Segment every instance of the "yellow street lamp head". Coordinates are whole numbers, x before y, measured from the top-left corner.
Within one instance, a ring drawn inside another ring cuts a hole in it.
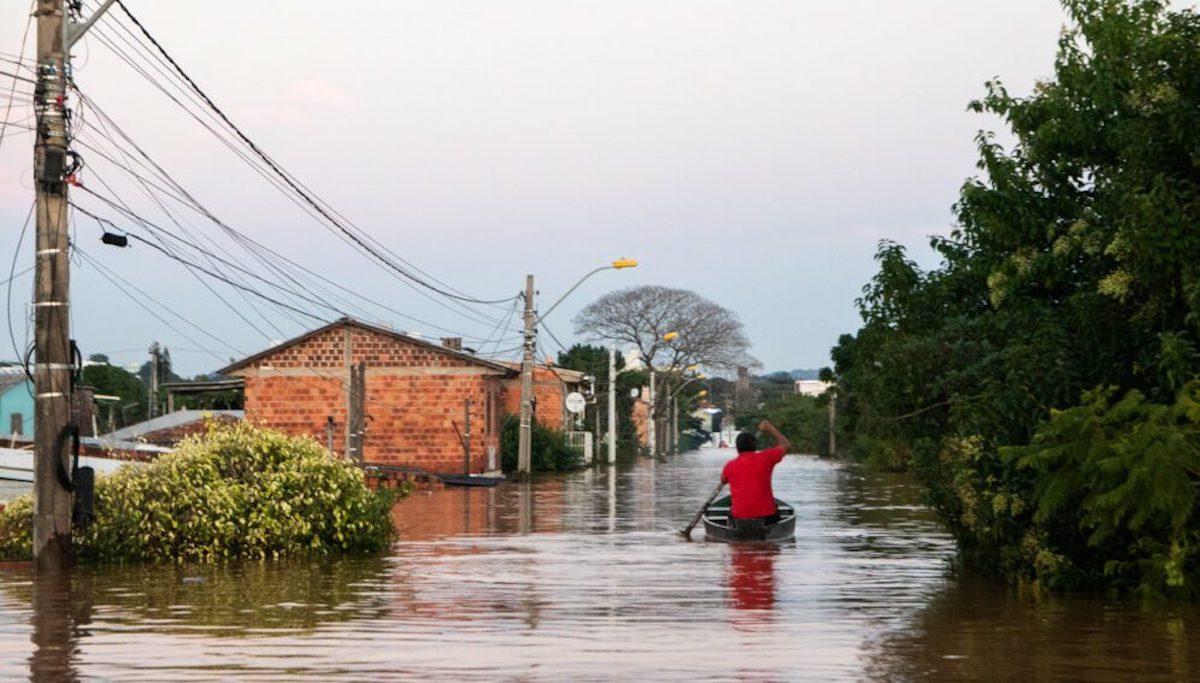
[[[679,332],[673,331],[667,333],[661,336],[663,340],[668,342],[673,340],[679,336]]]
[[[693,372],[699,369],[700,365],[690,365],[685,368],[685,371],[689,372]]]
[[[611,262],[612,267],[617,269],[632,268],[637,267],[638,263],[635,259],[620,258]]]
[[[702,390],[695,394],[699,397],[707,396],[708,395],[708,391],[706,390]]]
[[[701,380],[706,379],[706,375],[702,373],[702,374],[697,375],[695,379],[697,379]]]

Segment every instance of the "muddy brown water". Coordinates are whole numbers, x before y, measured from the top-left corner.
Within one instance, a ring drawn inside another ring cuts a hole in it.
[[[252,563],[231,567],[135,567],[74,570],[69,576],[33,578],[28,571],[0,570],[0,678],[50,680],[434,680],[463,681],[710,680],[765,681],[828,680],[1185,680],[1200,675],[1200,609],[1083,596],[1034,598],[985,581],[950,578],[947,571],[952,542],[918,503],[918,488],[906,477],[868,473],[809,457],[791,456],[776,470],[776,495],[797,505],[796,542],[778,547],[706,543],[699,528],[690,543],[677,534],[709,492],[729,452],[708,450],[664,460],[541,478],[532,484],[419,493],[396,507],[402,537],[387,557],[319,562]]]

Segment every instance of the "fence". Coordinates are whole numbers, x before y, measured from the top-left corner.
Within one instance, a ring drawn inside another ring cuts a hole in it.
[[[594,448],[593,439],[593,433],[585,431],[568,431],[566,434],[566,441],[568,446],[580,452],[585,464],[590,465],[593,461]]]

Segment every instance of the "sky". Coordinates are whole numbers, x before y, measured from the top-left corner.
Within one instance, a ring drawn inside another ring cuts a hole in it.
[[[1055,0],[630,1],[612,0],[377,2],[126,1],[129,8],[203,90],[257,145],[342,215],[407,262],[474,298],[502,299],[518,293],[533,273],[543,311],[590,271],[620,257],[639,260],[637,269],[601,271],[587,279],[545,321],[539,356],[576,341],[571,318],[588,303],[616,288],[652,284],[692,290],[738,314],[765,370],[823,367],[838,336],[860,326],[853,300],[875,271],[873,257],[879,239],[899,241],[926,267],[937,265],[927,238],[953,228],[952,206],[963,181],[976,174],[975,133],[1002,129],[1001,122],[966,110],[995,76],[1018,96],[1052,75],[1055,44],[1067,18]],[[74,49],[76,85],[148,154],[223,222],[310,270],[383,304],[372,321],[435,338],[455,333],[498,353],[518,345],[519,315],[510,317],[509,305],[459,308],[437,295],[421,295],[351,248],[271,186],[100,40],[113,43],[144,70],[151,59],[134,51],[128,20],[116,10]],[[73,332],[84,354],[104,353],[120,364],[141,363],[154,340],[170,348],[177,372],[191,377],[319,325],[200,276],[143,244],[123,250],[101,244],[98,223],[77,213],[74,242],[84,253],[72,267]],[[32,200],[31,136],[11,127],[0,145],[0,261],[20,272],[34,263],[29,234],[18,251],[18,236]],[[152,194],[97,155],[85,153],[84,185],[114,196],[156,224],[236,251],[220,228],[200,216],[161,212]],[[0,0],[0,61],[20,51],[29,0]],[[32,275],[12,282],[9,327],[19,349],[32,338],[28,320]],[[120,215],[77,190],[78,204],[116,221]],[[240,257],[263,277],[281,278],[242,253]],[[18,101],[8,118],[23,121],[30,111]],[[0,357],[14,357],[13,344],[0,337]],[[0,75],[4,98],[12,82]]]

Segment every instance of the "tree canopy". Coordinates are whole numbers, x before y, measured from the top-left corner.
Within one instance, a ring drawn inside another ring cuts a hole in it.
[[[759,364],[749,353],[750,342],[736,314],[692,291],[660,286],[639,286],[614,291],[589,304],[574,319],[575,333],[593,341],[603,341],[636,348],[647,363],[673,370],[701,363],[711,370],[731,370],[739,366],[753,367]],[[663,336],[673,332],[679,333],[672,341],[664,341]]]
[[[1174,495],[1178,488],[1143,486],[1145,458],[1162,456],[1158,450],[1128,447],[1157,440],[1195,445],[1192,381],[1200,371],[1200,184],[1200,17],[1150,0],[1069,0],[1063,3],[1073,23],[1060,37],[1053,79],[1038,84],[1032,95],[1016,97],[994,80],[971,109],[1000,117],[1013,135],[1007,148],[988,132],[977,137],[981,175],[964,183],[956,208],[958,227],[931,242],[943,263],[925,273],[893,242],[879,245],[879,270],[858,301],[864,324],[855,335],[843,335],[833,352],[837,378],[862,453],[914,468],[927,483],[930,500],[956,535],[968,563],[1058,586],[1114,586],[1168,593],[1195,592],[1200,581],[1200,526],[1193,496]],[[1098,483],[1095,467],[1105,467],[1104,502],[1089,498],[1088,483]],[[1193,489],[1200,480],[1200,466],[1173,469]],[[1122,512],[1105,517],[1087,512],[1088,504]]]

